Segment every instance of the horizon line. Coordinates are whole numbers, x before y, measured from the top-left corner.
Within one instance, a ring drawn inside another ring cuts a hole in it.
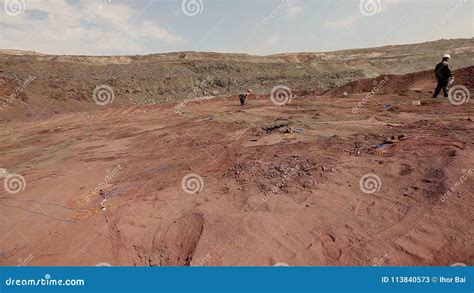
[[[404,46],[438,42],[442,41],[463,40],[472,40],[474,37],[467,37],[463,38],[454,38],[446,39],[444,38],[419,42],[381,45],[372,47],[354,47],[328,51],[290,51],[264,55],[255,54],[251,54],[243,52],[229,52],[207,51],[192,51],[194,50],[177,51],[161,52],[146,54],[134,54],[112,55],[95,55],[73,54],[60,54],[44,53],[36,51],[22,49],[10,48],[0,48],[0,54],[9,54],[1,51],[7,51],[30,52],[34,54],[22,54],[31,56],[35,55],[50,56],[59,56],[82,57],[102,57],[106,58],[111,57],[136,57],[143,56],[162,55],[186,53],[211,54],[232,55],[230,54],[239,55],[245,55],[251,57],[275,57],[287,54],[319,54],[340,52],[354,50],[374,49],[379,48],[399,46]],[[16,55],[12,53],[11,55]]]

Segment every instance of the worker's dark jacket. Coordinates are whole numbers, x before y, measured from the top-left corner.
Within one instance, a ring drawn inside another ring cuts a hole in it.
[[[452,73],[448,63],[444,61],[438,63],[435,68],[435,74],[437,79],[441,81],[447,80],[451,78],[452,77]]]

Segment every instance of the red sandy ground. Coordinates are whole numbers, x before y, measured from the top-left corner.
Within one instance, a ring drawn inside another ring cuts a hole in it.
[[[474,175],[459,183],[461,177],[474,167],[474,122],[463,119],[474,114],[474,101],[456,107],[443,98],[431,100],[428,90],[435,86],[425,77],[423,86],[405,87],[405,94],[395,93],[396,87],[384,89],[384,95],[371,96],[368,103],[353,113],[353,109],[367,94],[346,87],[347,96],[299,96],[283,107],[273,105],[267,96],[251,96],[248,106],[239,107],[237,97],[190,102],[182,107],[183,114],[174,113],[176,104],[111,108],[81,113],[60,114],[39,122],[8,122],[0,130],[0,167],[25,177],[26,189],[18,194],[10,194],[0,187],[0,265],[76,265],[91,266],[105,262],[114,265],[273,265],[279,263],[294,265],[448,265],[459,262],[474,266],[474,230],[470,228],[474,220]],[[361,191],[358,180],[367,173],[377,174],[381,181],[380,190],[370,195]],[[190,173],[199,174],[203,180],[202,190],[195,194],[184,193],[181,178]],[[265,131],[261,128],[280,118],[287,119],[298,132],[285,133],[280,129]],[[401,132],[408,136],[390,147],[375,150],[371,147]],[[100,185],[109,197],[106,212],[97,211],[102,197],[93,191]],[[396,107],[392,111],[384,110],[385,103]],[[453,186],[455,191],[448,197],[442,197]],[[414,107],[411,102],[420,99],[424,103]]]

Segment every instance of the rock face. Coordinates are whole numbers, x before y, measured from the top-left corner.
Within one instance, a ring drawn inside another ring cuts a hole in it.
[[[362,79],[348,83],[336,89],[327,92],[325,93],[346,96],[350,94],[362,93],[387,94],[405,94],[410,91],[419,92],[426,92],[432,90],[436,84],[436,81],[432,70],[428,70],[404,75],[387,75],[381,76],[375,79]],[[452,85],[462,85],[469,88],[474,88],[474,66],[469,66],[457,70],[453,70],[453,75],[455,79]]]

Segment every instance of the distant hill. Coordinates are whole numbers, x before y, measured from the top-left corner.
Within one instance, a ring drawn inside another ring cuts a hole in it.
[[[113,89],[114,98],[112,105],[159,103],[170,101],[182,101],[201,96],[229,96],[249,88],[253,89],[255,93],[268,93],[276,85],[285,85],[296,91],[325,91],[360,79],[371,78],[386,74],[404,74],[431,69],[440,59],[441,54],[446,52],[452,54],[452,66],[456,69],[474,65],[474,38],[443,40],[414,44],[314,53],[290,53],[265,56],[255,56],[244,54],[229,54],[206,52],[185,52],[154,54],[142,56],[71,56],[42,54],[30,51],[8,50],[0,50],[0,76],[6,80],[15,80],[20,84],[26,80],[33,80],[23,89],[28,99],[19,103],[28,103],[27,109],[41,109],[45,112],[83,110],[97,107],[92,100],[93,89],[100,85],[108,85]],[[7,97],[0,97],[0,103],[5,102]]]

